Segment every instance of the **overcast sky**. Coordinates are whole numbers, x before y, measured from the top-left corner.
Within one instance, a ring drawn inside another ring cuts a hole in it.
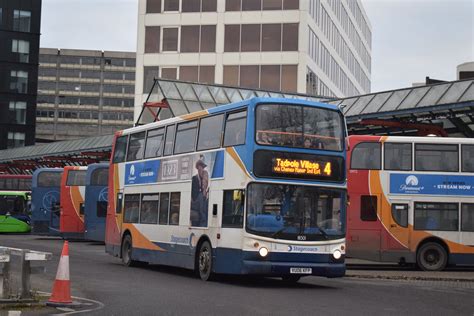
[[[407,87],[414,82],[423,82],[426,76],[437,79],[448,80],[456,80],[456,66],[461,63],[474,60],[474,0],[362,0],[371,23],[373,32],[372,55],[372,92]],[[43,0],[43,9],[41,33],[41,47],[136,51],[137,23],[137,0]]]

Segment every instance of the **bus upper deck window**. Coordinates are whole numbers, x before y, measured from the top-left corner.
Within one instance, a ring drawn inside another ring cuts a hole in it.
[[[113,163],[119,163],[125,161],[125,157],[127,145],[127,141],[128,137],[127,135],[116,138],[113,160]]]
[[[230,146],[241,145],[245,143],[246,131],[246,125],[247,111],[242,111],[240,112],[227,114],[224,136],[224,146]]]
[[[364,142],[356,145],[353,149],[351,155],[351,169],[368,170],[381,170],[381,144],[377,142]]]

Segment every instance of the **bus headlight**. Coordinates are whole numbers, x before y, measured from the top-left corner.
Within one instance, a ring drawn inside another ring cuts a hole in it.
[[[333,257],[337,260],[341,258],[342,256],[342,254],[340,250],[338,249],[336,249],[333,253]]]
[[[261,247],[259,250],[259,254],[261,257],[265,257],[267,256],[269,252],[267,248],[265,247]]]

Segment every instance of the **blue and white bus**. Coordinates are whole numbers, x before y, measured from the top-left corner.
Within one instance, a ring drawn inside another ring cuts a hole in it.
[[[39,168],[33,173],[32,182],[31,216],[32,232],[34,234],[47,235],[59,235],[60,207],[60,194],[61,178],[63,170],[62,168]]]
[[[109,163],[98,163],[89,165],[87,169],[84,208],[84,223],[85,227],[84,238],[88,240],[104,242],[105,238],[105,223],[107,210],[108,194],[108,175]]]
[[[109,201],[106,232],[106,252],[118,257],[128,266],[140,261],[194,269],[201,279],[208,280],[214,273],[277,276],[289,281],[298,281],[302,276],[313,275],[339,278],[345,274],[346,154],[345,141],[346,131],[344,118],[339,108],[332,105],[295,99],[254,98],[247,100],[116,132],[109,172]]]

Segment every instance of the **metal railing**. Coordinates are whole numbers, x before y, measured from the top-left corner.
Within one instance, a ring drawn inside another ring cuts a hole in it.
[[[44,266],[38,266],[32,267],[30,262],[39,261],[46,261],[52,259],[52,254],[47,252],[40,252],[26,249],[22,249],[3,247],[0,246],[0,265],[3,265],[2,273],[3,277],[2,293],[0,297],[4,300],[31,300],[32,296],[30,278],[31,274],[44,272]],[[19,275],[20,282],[16,283],[13,280],[16,273],[20,274]],[[18,262],[18,265],[13,265],[12,261]],[[15,258],[16,260],[11,260]]]

